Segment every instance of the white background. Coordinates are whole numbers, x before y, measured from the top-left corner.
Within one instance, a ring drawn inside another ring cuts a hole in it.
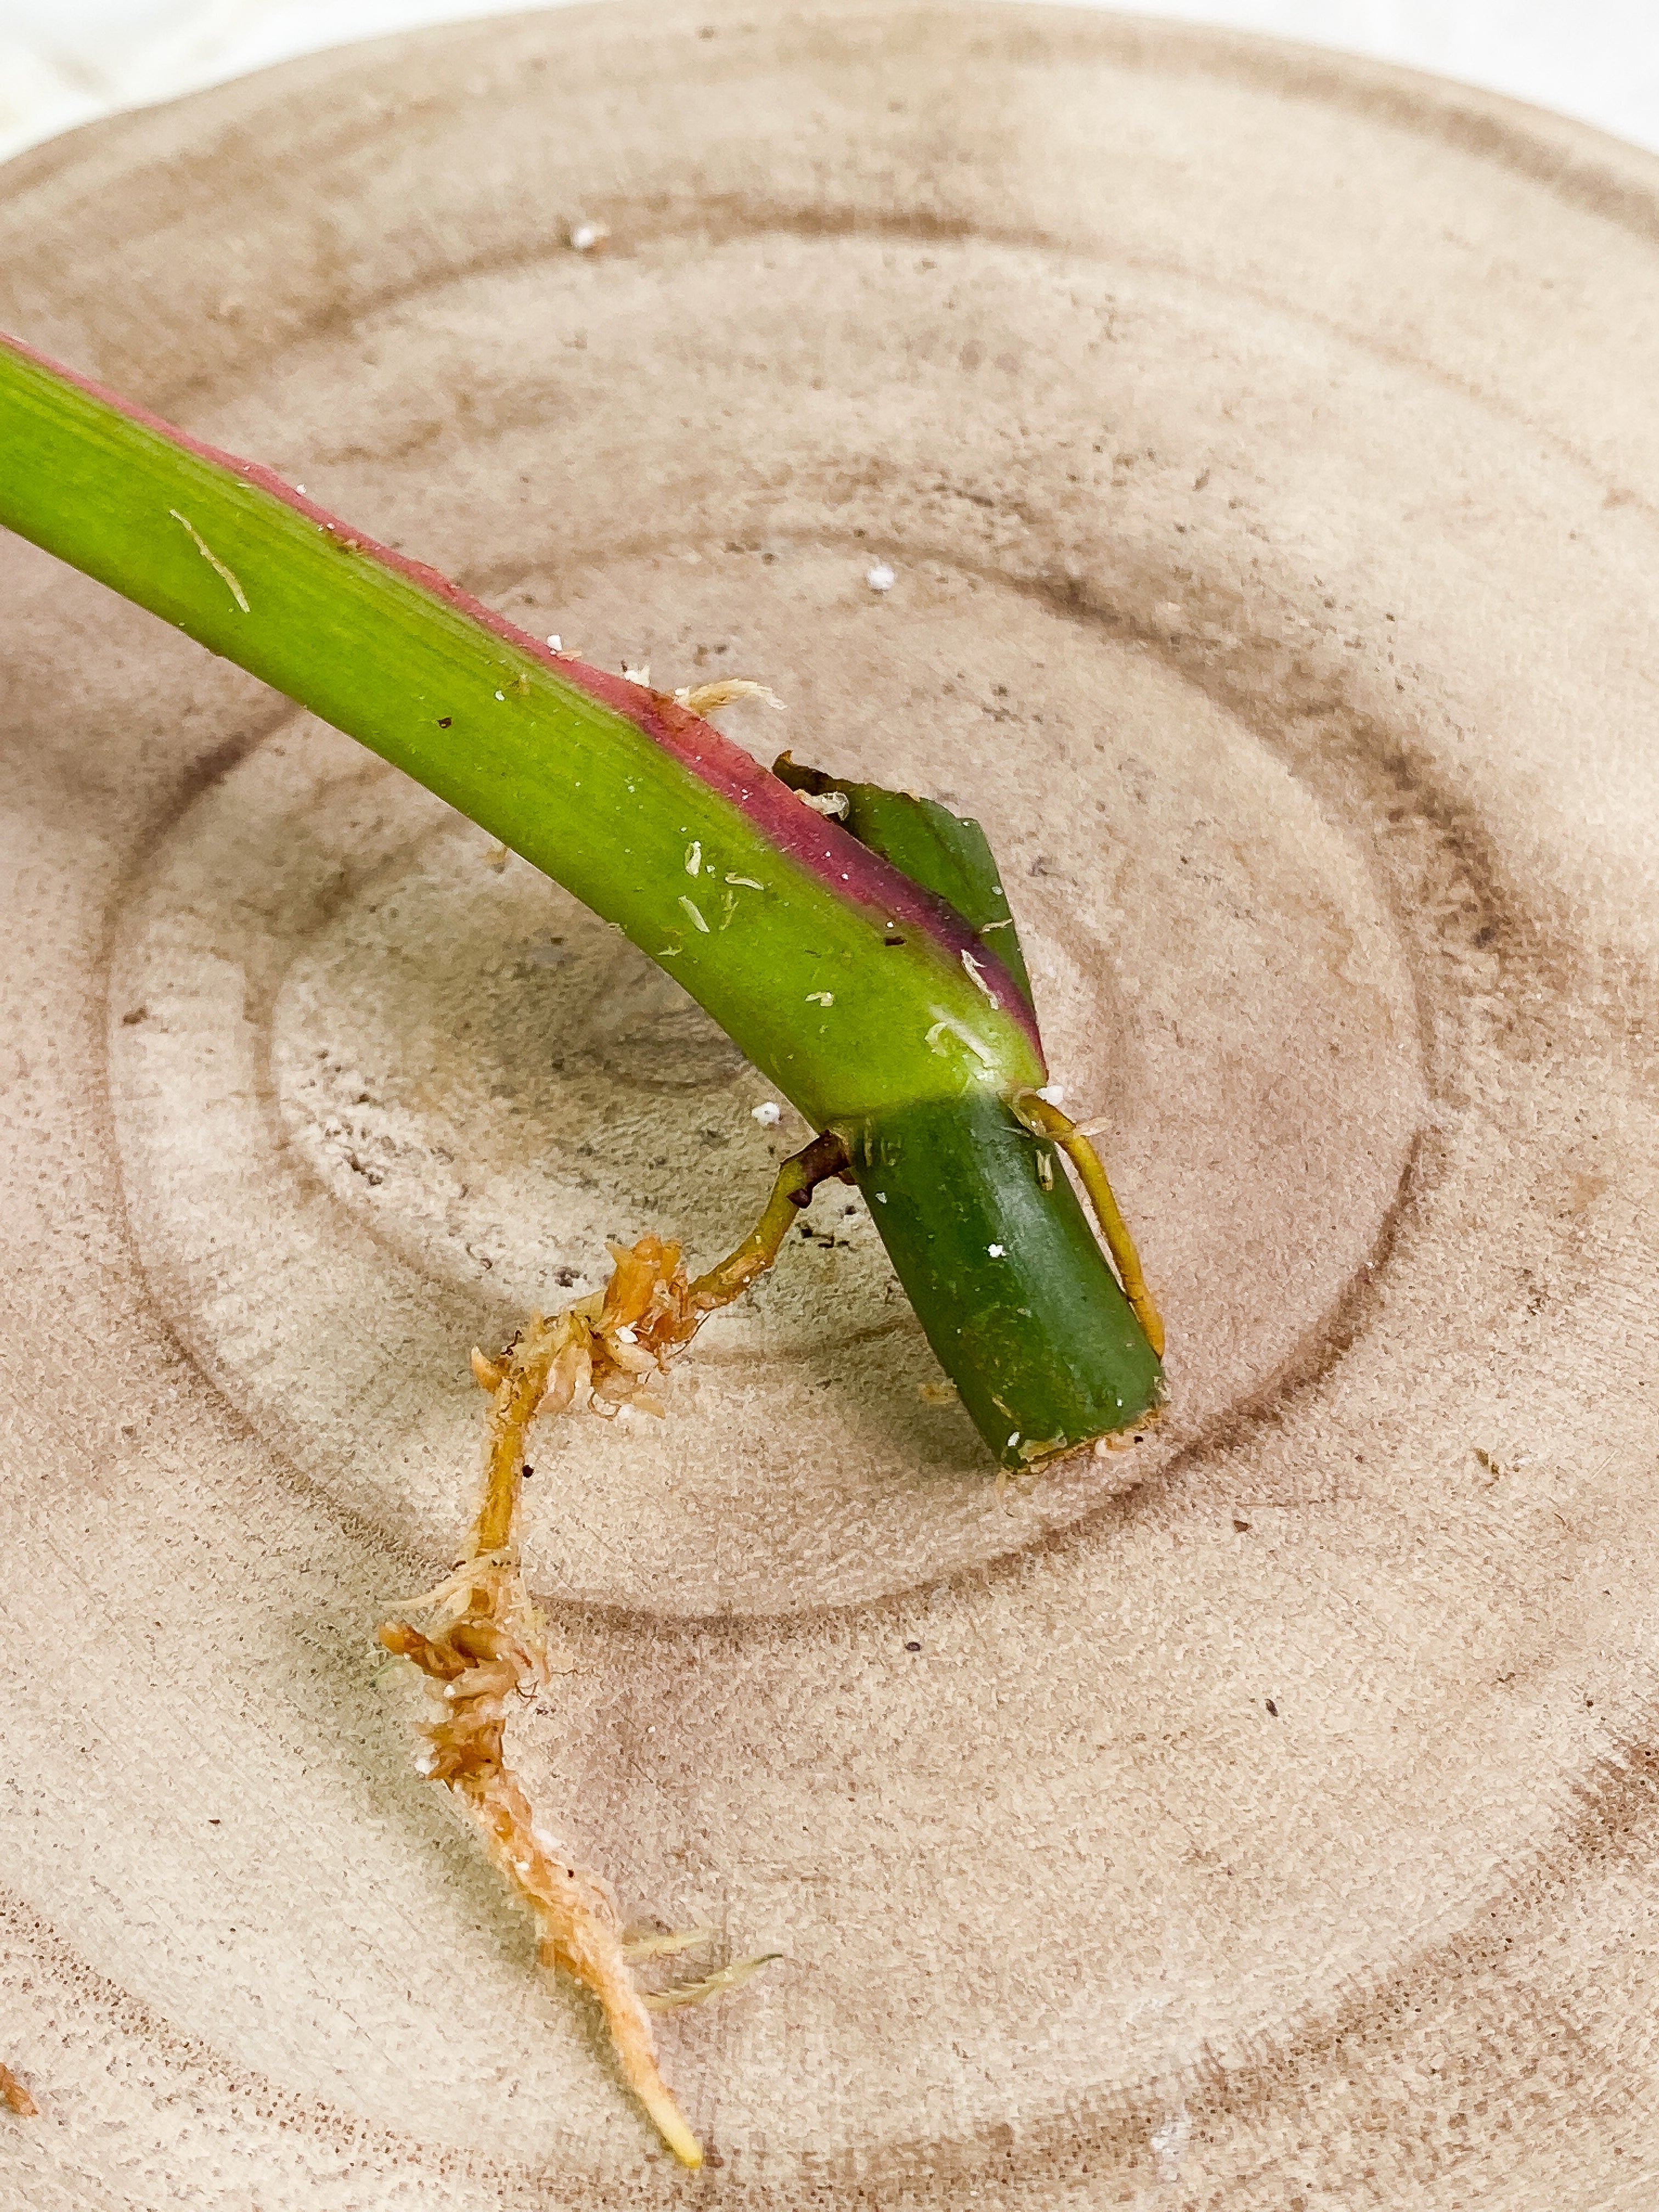
[[[412,26],[507,12],[501,0],[0,0],[0,158],[99,114],[168,97],[291,56]],[[1124,10],[1258,31],[1376,56],[1474,82],[1571,113],[1659,150],[1659,0],[1146,0]]]

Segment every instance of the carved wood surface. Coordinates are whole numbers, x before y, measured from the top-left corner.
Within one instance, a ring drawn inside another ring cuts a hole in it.
[[[529,16],[324,57],[47,146],[0,171],[0,323],[307,489],[567,645],[668,685],[757,676],[790,710],[729,709],[732,734],[971,807],[1003,860],[1067,1110],[1109,1117],[1104,1146],[1171,1328],[1172,1413],[1143,1446],[999,1493],[849,1192],[823,1200],[774,1278],[688,1358],[667,1422],[566,1425],[530,1485],[526,1559],[568,1670],[520,1728],[520,1760],[632,1915],[786,1956],[726,2003],[665,2023],[665,2067],[719,2161],[696,2187],[734,2205],[915,2204],[1639,2208],[1659,2192],[1652,1960],[1659,1933],[1654,1637],[1659,836],[1652,613],[1659,574],[1659,162],[1497,100],[1285,47],[1031,9],[815,5],[789,15],[721,4]],[[741,1232],[801,1127],[666,978],[532,872],[350,744],[28,547],[0,545],[6,957],[0,964],[0,1544],[10,1665],[0,1784],[0,2050],[41,2112],[0,2122],[0,2205],[483,2207],[665,2202],[677,2188],[580,1999],[534,1973],[529,1933],[410,1757],[414,1688],[378,1668],[374,1625],[454,1558],[479,1440],[467,1350],[599,1278],[605,1236],[659,1230],[708,1259]]]

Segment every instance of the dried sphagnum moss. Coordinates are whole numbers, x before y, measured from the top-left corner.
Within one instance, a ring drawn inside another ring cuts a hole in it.
[[[490,1398],[485,1489],[465,1559],[454,1575],[406,1607],[434,1616],[427,1632],[400,1618],[381,1626],[380,1642],[425,1673],[439,1711],[422,1728],[422,1774],[447,1785],[471,1813],[494,1863],[537,1918],[542,1963],[572,1972],[601,2002],[623,2073],[675,2156],[691,2167],[703,2154],[658,2069],[649,2011],[700,2001],[738,1985],[766,1960],[745,1960],[678,1990],[644,1995],[634,1984],[632,1964],[672,1948],[660,1939],[628,1944],[614,1893],[600,1875],[577,1866],[543,1826],[503,1753],[509,1698],[536,1695],[550,1680],[543,1623],[522,1582],[514,1534],[529,1428],[535,1419],[586,1406],[613,1416],[624,1405],[659,1414],[668,1363],[710,1313],[735,1298],[772,1263],[789,1225],[819,1181],[840,1173],[846,1159],[837,1139],[822,1137],[785,1166],[757,1230],[715,1270],[690,1280],[678,1246],[649,1235],[631,1248],[612,1244],[613,1273],[605,1288],[550,1319],[535,1315],[496,1359],[474,1351],[472,1371]]]

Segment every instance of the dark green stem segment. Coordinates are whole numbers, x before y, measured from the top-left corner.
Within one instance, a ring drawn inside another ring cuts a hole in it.
[[[259,466],[224,455],[0,334],[0,520],[249,670],[409,772],[613,922],[697,999],[814,1126],[842,1135],[900,1278],[945,1368],[999,1460],[1015,1468],[1136,1425],[1159,1401],[1160,1370],[1047,1141],[1022,1126],[1011,1102],[1043,1085],[1047,1072],[1012,921],[983,834],[931,803],[793,770],[791,789],[677,702],[553,652],[435,574],[347,526]],[[840,789],[847,827],[804,802]]]
[[[945,1105],[931,1101],[841,1130],[855,1176],[931,1345],[976,1426],[1005,1468],[1024,1468],[1152,1418],[1164,1399],[1161,1364],[1102,1253],[1052,1142],[1030,1132],[997,1094],[984,1091]]]

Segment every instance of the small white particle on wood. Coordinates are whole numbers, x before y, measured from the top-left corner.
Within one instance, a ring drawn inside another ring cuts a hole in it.
[[[585,221],[572,227],[568,234],[569,246],[577,252],[586,253],[610,237],[609,227],[601,222]]]
[[[775,1102],[765,1101],[750,1109],[752,1117],[763,1127],[776,1127],[781,1119],[781,1109]]]
[[[1177,2097],[1173,2109],[1168,2112],[1163,2123],[1151,2133],[1150,2142],[1157,2162],[1158,2183],[1170,2185],[1179,2182],[1184,2157],[1191,2139],[1192,2124],[1183,2100]]]
[[[890,565],[884,561],[872,566],[866,572],[866,583],[872,590],[883,594],[891,589],[896,580],[896,572]]]

